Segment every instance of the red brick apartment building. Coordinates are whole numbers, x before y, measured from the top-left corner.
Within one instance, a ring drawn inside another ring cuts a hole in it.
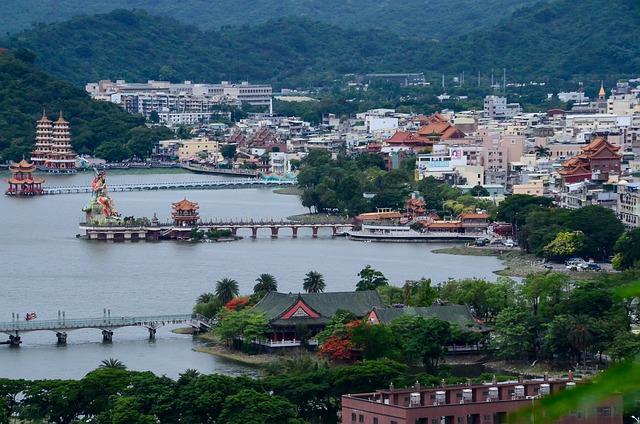
[[[575,387],[576,383],[570,374],[569,378],[525,380],[521,377],[514,381],[489,383],[448,386],[421,388],[419,382],[412,388],[395,389],[392,384],[389,388],[372,393],[342,395],[342,424],[494,424],[506,422],[507,414],[528,407],[534,406],[540,397]],[[622,396],[614,395],[601,405],[591,405],[582,410],[575,411],[560,420],[557,424],[622,424]]]

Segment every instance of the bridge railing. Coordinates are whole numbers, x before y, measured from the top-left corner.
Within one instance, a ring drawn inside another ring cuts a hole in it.
[[[108,316],[93,318],[88,318],[44,320],[35,319],[28,321],[13,321],[0,323],[0,332],[15,331],[26,331],[89,328],[132,326],[141,326],[146,324],[159,323],[165,323],[164,325],[185,323],[186,322],[201,322],[207,324],[212,323],[209,319],[199,314],[177,314],[175,315],[135,316],[130,317],[124,316]]]

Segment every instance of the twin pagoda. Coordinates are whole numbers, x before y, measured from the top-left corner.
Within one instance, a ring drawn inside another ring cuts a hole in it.
[[[69,123],[64,120],[61,112],[58,120],[54,122],[46,118],[46,114],[44,111],[42,118],[37,122],[36,131],[35,150],[31,152],[31,160],[37,169],[41,171],[53,173],[76,173],[76,153],[72,150]]]

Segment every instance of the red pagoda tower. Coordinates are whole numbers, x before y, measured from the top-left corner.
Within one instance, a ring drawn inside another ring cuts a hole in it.
[[[12,178],[3,180],[9,184],[9,188],[5,192],[6,195],[12,195],[29,196],[42,195],[43,191],[41,186],[45,181],[32,176],[32,174],[36,168],[34,164],[27,162],[24,158],[18,163],[12,163],[9,168],[10,172],[12,172]]]
[[[172,217],[174,221],[174,225],[180,227],[189,227],[196,226],[200,218],[199,216],[198,209],[199,208],[198,203],[190,202],[186,198],[176,203],[172,203],[173,212],[172,213]]]

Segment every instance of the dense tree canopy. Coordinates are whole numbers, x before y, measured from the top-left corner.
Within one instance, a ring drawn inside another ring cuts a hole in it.
[[[91,100],[84,90],[46,74],[28,61],[19,60],[22,55],[17,52],[0,54],[0,161],[10,160],[19,161],[23,155],[28,158],[34,148],[36,123],[42,116],[44,110],[50,119],[55,120],[60,112],[69,123],[73,149],[79,154],[94,154],[109,160],[120,160],[128,158],[135,154],[141,158],[148,157],[152,146],[158,140],[172,137],[173,133],[164,127],[147,128],[142,117],[129,114],[113,103]]]

